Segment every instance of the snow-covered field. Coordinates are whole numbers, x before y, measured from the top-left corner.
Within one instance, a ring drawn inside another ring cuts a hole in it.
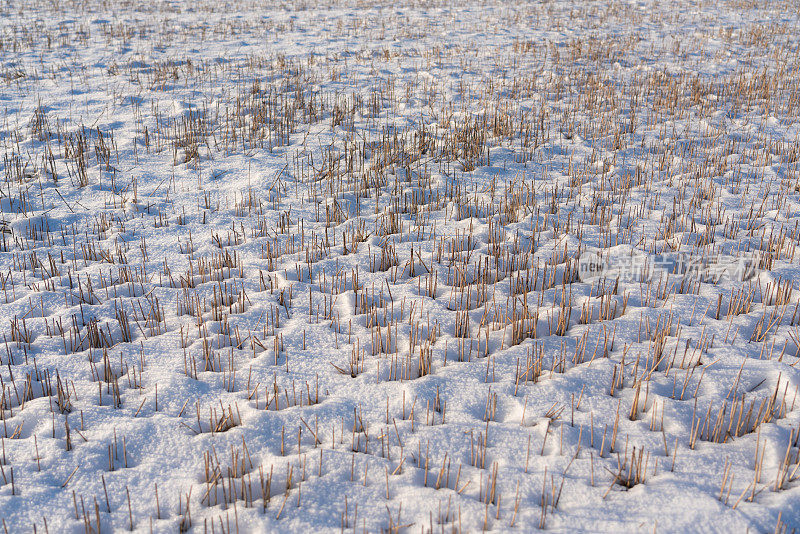
[[[368,2],[76,1],[11,0],[0,5],[0,425],[0,517],[6,532],[186,531],[223,533],[277,531],[427,532],[512,531],[781,532],[800,527],[800,280],[796,280],[800,242],[800,12],[796,1],[417,2],[404,6]]]

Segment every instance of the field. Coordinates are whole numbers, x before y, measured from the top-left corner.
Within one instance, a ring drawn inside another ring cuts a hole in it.
[[[800,527],[800,156],[800,9],[796,2],[756,0],[477,2],[336,2],[13,0],[0,5],[0,517],[5,532],[420,532],[791,532]]]

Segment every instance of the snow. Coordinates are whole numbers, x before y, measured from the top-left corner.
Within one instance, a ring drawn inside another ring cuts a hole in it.
[[[0,138],[3,154],[0,188],[0,424],[0,518],[9,532],[190,531],[198,532],[339,531],[769,531],[800,528],[800,411],[794,408],[800,381],[800,296],[795,287],[800,201],[798,181],[798,13],[789,3],[612,2],[352,4],[329,1],[263,5],[259,2],[39,2],[13,0],[0,7]],[[695,260],[754,261],[752,277],[656,271],[640,281],[631,270],[654,265],[670,254]],[[603,258],[620,280],[576,276],[588,257]]]

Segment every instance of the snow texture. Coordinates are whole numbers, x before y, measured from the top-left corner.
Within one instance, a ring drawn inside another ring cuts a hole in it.
[[[772,532],[800,528],[799,431],[800,292],[796,291],[800,237],[798,11],[794,2],[704,1],[390,2],[10,1],[0,6],[0,217],[0,517],[7,532],[340,532],[551,531],[574,532]]]

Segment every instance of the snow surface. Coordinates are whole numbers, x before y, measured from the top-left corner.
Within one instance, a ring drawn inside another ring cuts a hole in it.
[[[798,372],[800,341],[795,251],[798,244],[798,9],[793,3],[679,1],[358,4],[315,2],[12,2],[0,6],[0,105],[2,248],[0,255],[2,430],[0,516],[8,532],[167,531],[534,531],[756,532],[800,527]],[[699,280],[677,274],[644,282],[579,279],[579,256],[588,250],[642,264],[666,253],[739,255],[758,262],[751,279]],[[710,439],[720,413],[724,434]],[[85,148],[85,179],[75,156]],[[639,471],[639,484],[621,484]]]

